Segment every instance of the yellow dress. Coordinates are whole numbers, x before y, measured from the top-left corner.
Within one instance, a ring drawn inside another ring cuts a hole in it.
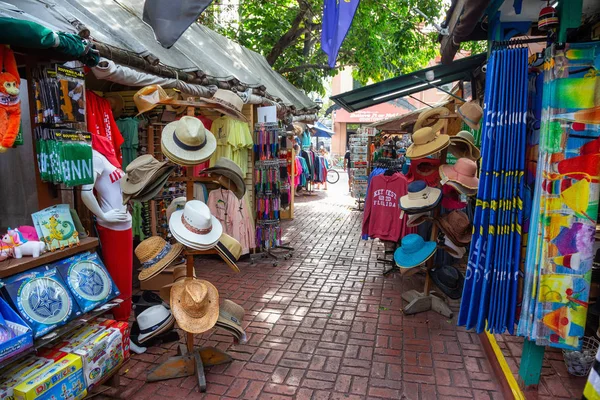
[[[217,148],[210,161],[211,168],[220,157],[225,157],[235,162],[241,169],[244,176],[248,173],[248,162],[250,153],[249,149],[253,147],[253,138],[247,123],[233,119],[227,116],[223,116],[213,121],[211,131],[215,136],[217,140]]]

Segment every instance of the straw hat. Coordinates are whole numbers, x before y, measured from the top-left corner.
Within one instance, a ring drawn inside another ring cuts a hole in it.
[[[449,165],[447,164],[440,166],[440,175],[442,179],[442,184],[446,184],[446,182],[451,181],[457,182],[469,189],[478,189],[479,180],[477,176],[477,165],[474,161],[467,158],[461,158],[453,165]]]
[[[188,107],[189,106],[185,105],[178,104],[176,103],[180,101],[184,101],[184,99],[182,93],[178,91],[174,91],[171,97],[173,98],[173,104],[169,105],[166,106],[166,110],[174,112],[178,115],[179,115],[186,111]]]
[[[138,109],[138,115],[149,111],[153,109],[162,104],[168,104],[174,99],[168,95],[160,85],[151,85],[142,88],[138,92],[134,94],[133,99],[137,109]]]
[[[409,234],[402,238],[401,246],[397,248],[394,254],[394,260],[397,266],[401,268],[413,268],[422,264],[434,255],[436,250],[436,243],[432,241],[425,242],[423,238],[417,234]]]
[[[213,167],[205,169],[203,172],[209,174],[209,176],[216,175],[220,175],[228,178],[224,186],[235,194],[237,198],[241,200],[244,196],[246,192],[246,187],[243,176],[243,173],[241,169],[236,163],[229,159],[221,156],[217,161]]]
[[[407,149],[406,156],[412,159],[419,159],[439,152],[449,146],[449,136],[444,134],[438,135],[429,126],[415,131],[412,137],[413,144]]]
[[[414,126],[413,130],[416,131],[424,127],[431,127],[434,133],[439,132],[444,126],[444,120],[441,120],[440,117],[447,116],[451,113],[447,108],[443,107],[438,107],[436,108],[430,109],[421,113],[418,118]]]
[[[217,146],[216,139],[212,133],[204,127],[202,121],[197,118],[189,116],[183,116],[180,120],[169,123],[163,130],[161,137],[161,147],[164,154],[175,163],[186,166],[198,164],[210,158],[215,151]]]
[[[443,186],[449,186],[453,188],[460,193],[464,194],[468,196],[473,196],[477,195],[478,190],[477,188],[471,189],[472,188],[467,188],[458,182],[450,181],[449,181]]]
[[[435,220],[440,229],[456,246],[463,247],[471,242],[473,228],[467,215],[463,212],[458,210],[454,210],[449,213],[442,216]]]
[[[453,155],[458,158],[468,158],[474,161],[478,160],[481,156],[480,150],[476,147],[475,142],[474,136],[470,132],[466,131],[461,131],[456,135],[450,137],[450,143],[449,152]]]
[[[154,236],[144,240],[136,247],[135,252],[136,256],[142,265],[142,270],[138,276],[139,280],[142,281],[146,280],[156,275],[166,268],[176,260],[183,250],[183,246],[179,243],[172,245],[164,240],[162,237]]]
[[[187,277],[187,267],[185,263],[180,265],[175,266],[173,270],[173,282],[164,286],[159,290],[159,294],[162,300],[163,300],[170,306],[170,299],[171,289],[174,284],[179,281]],[[193,277],[196,278],[195,268],[193,271]]]
[[[171,289],[171,309],[176,320],[180,328],[187,332],[194,333],[203,333],[215,326],[219,316],[219,295],[216,287],[207,281],[190,278],[186,278],[175,283]]]
[[[173,212],[169,221],[169,228],[174,237],[179,241],[190,247],[202,250],[214,247],[224,231],[219,220],[211,214],[210,210],[206,204],[197,200],[191,200],[186,203],[183,210]]]
[[[109,102],[114,119],[117,119],[123,114],[125,106],[124,105],[124,100],[120,94],[116,93],[107,93],[103,96]]]
[[[211,98],[200,98],[198,102],[205,106],[216,110],[233,118],[244,122],[248,122],[247,118],[244,116],[242,111],[244,103],[242,99],[235,93],[231,91],[220,89],[219,88]]]
[[[230,236],[223,232],[215,248],[219,253],[225,260],[228,265],[234,272],[239,273],[240,271],[238,266],[237,268],[236,261],[241,257],[242,251],[242,247],[240,243],[234,238]]]
[[[437,206],[441,199],[441,189],[430,187],[423,181],[414,181],[409,184],[407,190],[408,190],[408,194],[400,198],[400,208],[408,213],[420,213],[431,210]]]
[[[460,107],[457,112],[461,119],[470,127],[475,130],[480,130],[480,122],[483,116],[483,111],[480,105],[473,101],[469,101]]]
[[[458,259],[462,259],[466,253],[466,247],[462,247],[458,246],[451,241],[448,237],[444,237],[444,250],[451,256]]]

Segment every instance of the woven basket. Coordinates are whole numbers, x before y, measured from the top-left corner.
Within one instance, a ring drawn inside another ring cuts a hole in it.
[[[592,337],[584,337],[582,340],[583,344],[582,349],[577,351],[563,350],[563,357],[569,373],[575,376],[588,376],[590,370],[594,362],[596,354],[600,345],[599,341]]]

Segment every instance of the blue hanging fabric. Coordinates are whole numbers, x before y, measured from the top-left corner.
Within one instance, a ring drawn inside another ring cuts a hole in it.
[[[521,252],[523,213],[523,203],[522,198],[526,148],[526,118],[528,86],[527,75],[527,48],[493,50],[487,68],[482,136],[482,155],[480,179],[474,218],[474,229],[458,321],[459,325],[481,332],[486,329],[494,333],[513,332],[517,302],[519,267],[521,263]]]

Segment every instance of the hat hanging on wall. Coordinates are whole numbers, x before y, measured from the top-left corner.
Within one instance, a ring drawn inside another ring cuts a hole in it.
[[[209,159],[216,150],[217,144],[215,136],[208,130],[204,126],[201,120],[197,118],[189,116],[183,116],[180,120],[172,122],[166,125],[162,132],[161,139],[161,148],[164,155],[177,164],[185,166],[193,166]]]
[[[134,94],[133,99],[137,109],[138,109],[138,115],[149,111],[161,105],[165,105],[170,103],[173,101],[173,97],[168,96],[164,89],[159,85],[152,85],[144,87]]]
[[[466,131],[461,131],[456,135],[450,137],[450,143],[449,152],[453,155],[458,158],[468,158],[476,162],[481,156],[480,150],[476,147],[475,142],[474,136],[470,132]]]
[[[469,101],[464,104],[459,108],[457,112],[460,118],[470,127],[475,130],[480,130],[480,122],[483,115],[483,111],[480,105],[473,101]]]
[[[450,113],[449,109],[442,107],[438,107],[436,108],[430,109],[421,113],[418,118],[414,126],[413,130],[416,131],[424,127],[431,127],[434,133],[438,133],[443,128],[445,123],[444,119],[440,119],[440,117],[447,117]]]
[[[194,333],[203,333],[215,326],[219,316],[219,295],[216,287],[207,281],[190,278],[186,278],[175,283],[171,289],[171,309],[180,328],[187,332]]]
[[[244,103],[240,96],[230,90],[218,89],[211,98],[200,98],[198,102],[208,108],[212,108],[219,112],[220,112],[233,118],[245,122],[249,122],[243,113],[243,107]]]
[[[441,151],[442,150],[449,146],[449,136],[444,134],[437,135],[430,126],[418,130],[413,133],[412,138],[413,144],[407,149],[406,156],[412,159],[416,159],[423,158]]]

